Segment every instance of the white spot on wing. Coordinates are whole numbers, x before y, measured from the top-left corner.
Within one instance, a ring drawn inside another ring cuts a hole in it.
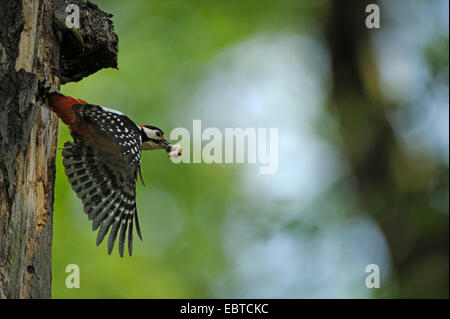
[[[103,110],[108,112],[120,115],[124,115],[124,114],[116,110],[111,109],[106,107],[101,106]]]

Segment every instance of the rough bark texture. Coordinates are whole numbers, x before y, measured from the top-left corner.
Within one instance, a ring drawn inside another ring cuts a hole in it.
[[[55,27],[61,48],[61,84],[78,81],[87,76],[103,68],[117,68],[118,38],[113,29],[113,24],[110,19],[113,15],[101,11],[98,6],[90,2],[85,2],[78,0],[55,0]],[[70,4],[76,4],[80,7],[81,29],[70,29],[66,28],[66,21],[67,13],[64,9]]]
[[[49,298],[51,294],[51,267],[52,225],[57,127],[57,118],[52,112],[43,107],[46,102],[46,90],[42,88],[44,83],[58,89],[62,77],[65,82],[76,81],[104,67],[117,67],[117,36],[113,31],[109,16],[91,4],[85,4],[75,0],[70,2],[80,4],[81,14],[81,29],[77,30],[82,37],[67,37],[72,31],[64,30],[64,26],[55,22],[54,12],[65,12],[57,5],[63,6],[65,1],[57,1],[55,10],[53,0],[24,0],[20,1],[0,0],[0,188],[0,298]],[[79,47],[79,42],[85,44],[74,54],[73,47]],[[80,67],[74,65],[67,66],[68,57]]]

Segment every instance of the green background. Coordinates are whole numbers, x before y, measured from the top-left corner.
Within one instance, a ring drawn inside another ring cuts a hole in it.
[[[162,151],[143,152],[142,171],[147,186],[137,185],[137,204],[144,241],[135,240],[133,257],[119,258],[116,247],[109,257],[104,244],[96,248],[96,236],[65,176],[61,154],[58,150],[54,213],[53,269],[53,298],[297,298],[448,297],[448,1],[411,1],[381,2],[382,24],[380,29],[369,32],[369,48],[354,55],[365,74],[363,94],[344,103],[337,93],[353,86],[353,82],[334,82],[332,63],[339,63],[331,49],[327,26],[336,13],[330,1],[173,1],[95,1],[104,11],[114,14],[113,20],[119,39],[119,69],[102,70],[80,81],[61,86],[62,93],[124,112],[138,124],[150,124],[162,128],[168,137],[172,128],[185,127],[192,132],[192,119],[201,119],[203,128],[210,127],[276,127],[279,131],[279,170],[273,175],[258,175],[258,164],[173,164]],[[373,110],[366,101],[374,101],[375,107],[392,129],[396,144],[371,155],[369,171],[376,171],[378,163],[388,159],[386,175],[367,179],[375,182],[366,187],[358,182],[359,172],[355,167],[358,156],[375,145],[375,133],[383,125],[369,120]],[[381,274],[381,289],[367,289],[365,283],[367,264],[378,264]],[[80,289],[68,289],[65,284],[69,263],[80,266]],[[67,127],[59,122],[58,146],[71,139]],[[365,29],[364,22],[354,15],[355,28]],[[337,114],[335,105],[349,106]]]

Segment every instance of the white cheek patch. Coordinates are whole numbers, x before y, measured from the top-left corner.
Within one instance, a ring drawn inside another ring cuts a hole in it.
[[[154,139],[158,139],[157,135],[154,132],[154,131],[145,127],[143,127],[144,131],[146,134],[148,138]]]

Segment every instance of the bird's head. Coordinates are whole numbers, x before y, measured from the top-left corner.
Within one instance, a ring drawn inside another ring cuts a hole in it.
[[[173,145],[168,142],[165,137],[164,132],[160,129],[154,126],[148,125],[139,126],[141,130],[142,140],[142,150],[149,150],[164,149],[168,153],[169,157],[173,156],[177,156],[181,155],[181,147],[178,145]]]
[[[145,150],[166,149],[169,144],[166,139],[163,131],[155,126],[147,125],[142,125],[140,126],[142,138],[142,149]]]

